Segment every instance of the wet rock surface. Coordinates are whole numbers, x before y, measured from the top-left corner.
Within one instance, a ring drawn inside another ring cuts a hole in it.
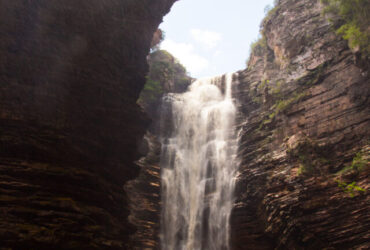
[[[161,182],[160,177],[160,159],[161,145],[157,137],[149,132],[148,131],[144,138],[144,139],[148,144],[148,151],[146,155],[140,159],[137,163],[141,170],[139,176],[134,180],[130,181],[125,185],[125,189],[128,194],[130,205],[130,213],[129,220],[131,224],[135,225],[137,230],[130,238],[130,244],[131,248],[136,250],[147,249],[160,249],[159,245],[160,221],[161,207],[160,186]]]
[[[239,102],[240,116],[238,120],[241,137],[239,155],[241,162],[236,191],[236,200],[232,217],[232,230],[231,241],[234,249],[366,249],[370,247],[368,242],[370,225],[369,206],[369,129],[370,125],[369,76],[368,68],[357,64],[356,57],[348,48],[345,41],[335,35],[329,22],[321,14],[322,6],[319,1],[307,1],[282,0],[265,23],[263,32],[266,38],[267,46],[257,53],[252,54],[248,69],[240,72],[235,98]],[[361,168],[356,167],[356,154],[362,163]]]
[[[136,177],[141,169],[133,163],[138,158],[137,145],[141,140],[149,121],[136,102],[144,83],[148,68],[146,60],[153,34],[164,16],[169,10],[174,0],[141,1],[93,0],[70,1],[42,0],[33,1],[16,0],[12,1],[0,1],[0,198],[0,249],[127,249],[129,236],[136,228],[128,222],[128,200],[123,188],[125,182]]]

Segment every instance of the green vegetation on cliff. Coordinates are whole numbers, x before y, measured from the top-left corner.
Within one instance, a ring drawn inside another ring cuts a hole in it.
[[[353,182],[349,184],[345,182],[338,180],[337,179],[338,187],[341,188],[344,192],[349,194],[351,198],[355,197],[356,193],[356,191],[360,193],[366,193],[366,190],[362,188],[357,185],[356,186],[356,182]]]
[[[264,10],[266,15],[262,21],[261,20],[259,37],[250,45],[250,54],[247,60],[246,61],[246,65],[248,69],[249,62],[251,58],[252,54],[259,56],[263,55],[265,51],[268,47],[267,41],[264,29],[265,25],[269,22],[279,9],[278,5],[279,1],[275,0],[273,4],[274,5],[267,5]]]
[[[274,0],[273,5],[267,5],[264,10],[264,11],[266,15],[262,21],[260,25],[261,30],[263,30],[263,28],[267,22],[271,20],[279,8],[279,0]]]
[[[360,151],[361,152],[357,152],[355,156],[353,157],[351,165],[347,166],[342,169],[336,174],[341,175],[342,175],[352,171],[356,172],[357,174],[360,172],[364,171],[369,165],[368,155],[366,156]]]
[[[145,103],[150,104],[157,101],[163,93],[163,88],[160,82],[158,81],[153,80],[147,77],[147,80],[143,90],[141,93],[139,101],[139,103],[147,102]]]
[[[267,46],[267,42],[266,38],[262,33],[261,37],[251,44],[250,49],[250,51],[255,53],[258,54],[262,54],[264,50]]]
[[[335,25],[337,34],[342,36],[344,39],[348,40],[349,47],[352,49],[361,51],[365,57],[370,55],[370,32],[369,28],[370,18],[370,0],[322,0],[322,3],[326,5],[324,12],[326,14],[330,13],[340,18],[338,20],[330,19]]]
[[[149,72],[147,76],[147,81],[142,92],[138,101],[139,104],[143,106],[145,110],[149,113],[153,112],[159,104],[160,101],[163,94],[172,92],[176,93],[180,92],[184,92],[191,82],[191,77],[188,76],[185,67],[178,62],[178,60],[165,50],[154,50],[149,56],[148,60],[149,64]]]

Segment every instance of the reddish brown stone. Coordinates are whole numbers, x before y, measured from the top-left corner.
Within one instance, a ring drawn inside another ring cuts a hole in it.
[[[138,157],[136,146],[145,131],[148,121],[136,102],[145,81],[147,66],[146,60],[153,34],[174,0],[119,1],[115,0],[81,0],[77,1],[63,0],[0,0],[0,195],[0,248],[11,249],[127,249],[129,234],[134,232],[134,227],[127,222],[128,210],[127,196],[123,189],[124,183],[137,175],[140,169],[133,163]]]
[[[231,241],[234,249],[369,249],[369,233],[370,223],[368,191],[354,191],[352,195],[338,186],[338,181],[349,183],[355,182],[358,187],[369,190],[369,130],[370,126],[369,69],[357,64],[355,56],[340,37],[336,36],[329,22],[321,15],[322,7],[318,1],[304,0],[300,1],[282,0],[273,15],[265,25],[263,32],[266,36],[268,45],[263,55],[259,52],[252,55],[248,69],[240,72],[239,84],[236,88],[236,97],[240,104],[240,113],[241,144],[239,152],[241,162],[236,191],[237,198],[232,215],[232,234]],[[351,166],[353,157],[360,151],[366,163],[361,171],[350,170],[344,174],[338,171]]]

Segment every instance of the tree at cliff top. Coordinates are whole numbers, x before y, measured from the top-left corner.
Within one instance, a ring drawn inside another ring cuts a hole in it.
[[[335,20],[334,19],[330,19],[336,27],[337,34],[341,35],[344,39],[348,40],[349,47],[354,50],[362,53],[363,58],[370,57],[370,31],[369,27],[370,21],[370,0],[322,0],[322,3],[326,5],[324,13],[330,13],[339,18]]]
[[[175,93],[184,92],[191,82],[192,78],[188,76],[185,67],[178,62],[178,60],[165,50],[154,50],[149,56],[148,60],[149,64],[149,72],[147,76],[147,81],[142,92],[138,101],[139,104],[143,106],[144,110],[153,118],[156,114],[158,106],[164,93]]]

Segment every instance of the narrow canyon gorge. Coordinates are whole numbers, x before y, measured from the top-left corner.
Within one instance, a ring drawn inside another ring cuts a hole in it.
[[[370,228],[369,197],[370,121],[369,54],[348,42],[336,30],[344,21],[334,14],[325,12],[327,0],[278,0],[261,24],[261,37],[253,47],[246,69],[210,79],[192,79],[171,54],[153,48],[153,35],[176,0],[11,0],[0,0],[0,250],[57,249],[123,249],[216,250],[321,249],[370,249]],[[162,91],[153,93],[154,84],[159,84]],[[368,2],[364,11],[370,10]]]

